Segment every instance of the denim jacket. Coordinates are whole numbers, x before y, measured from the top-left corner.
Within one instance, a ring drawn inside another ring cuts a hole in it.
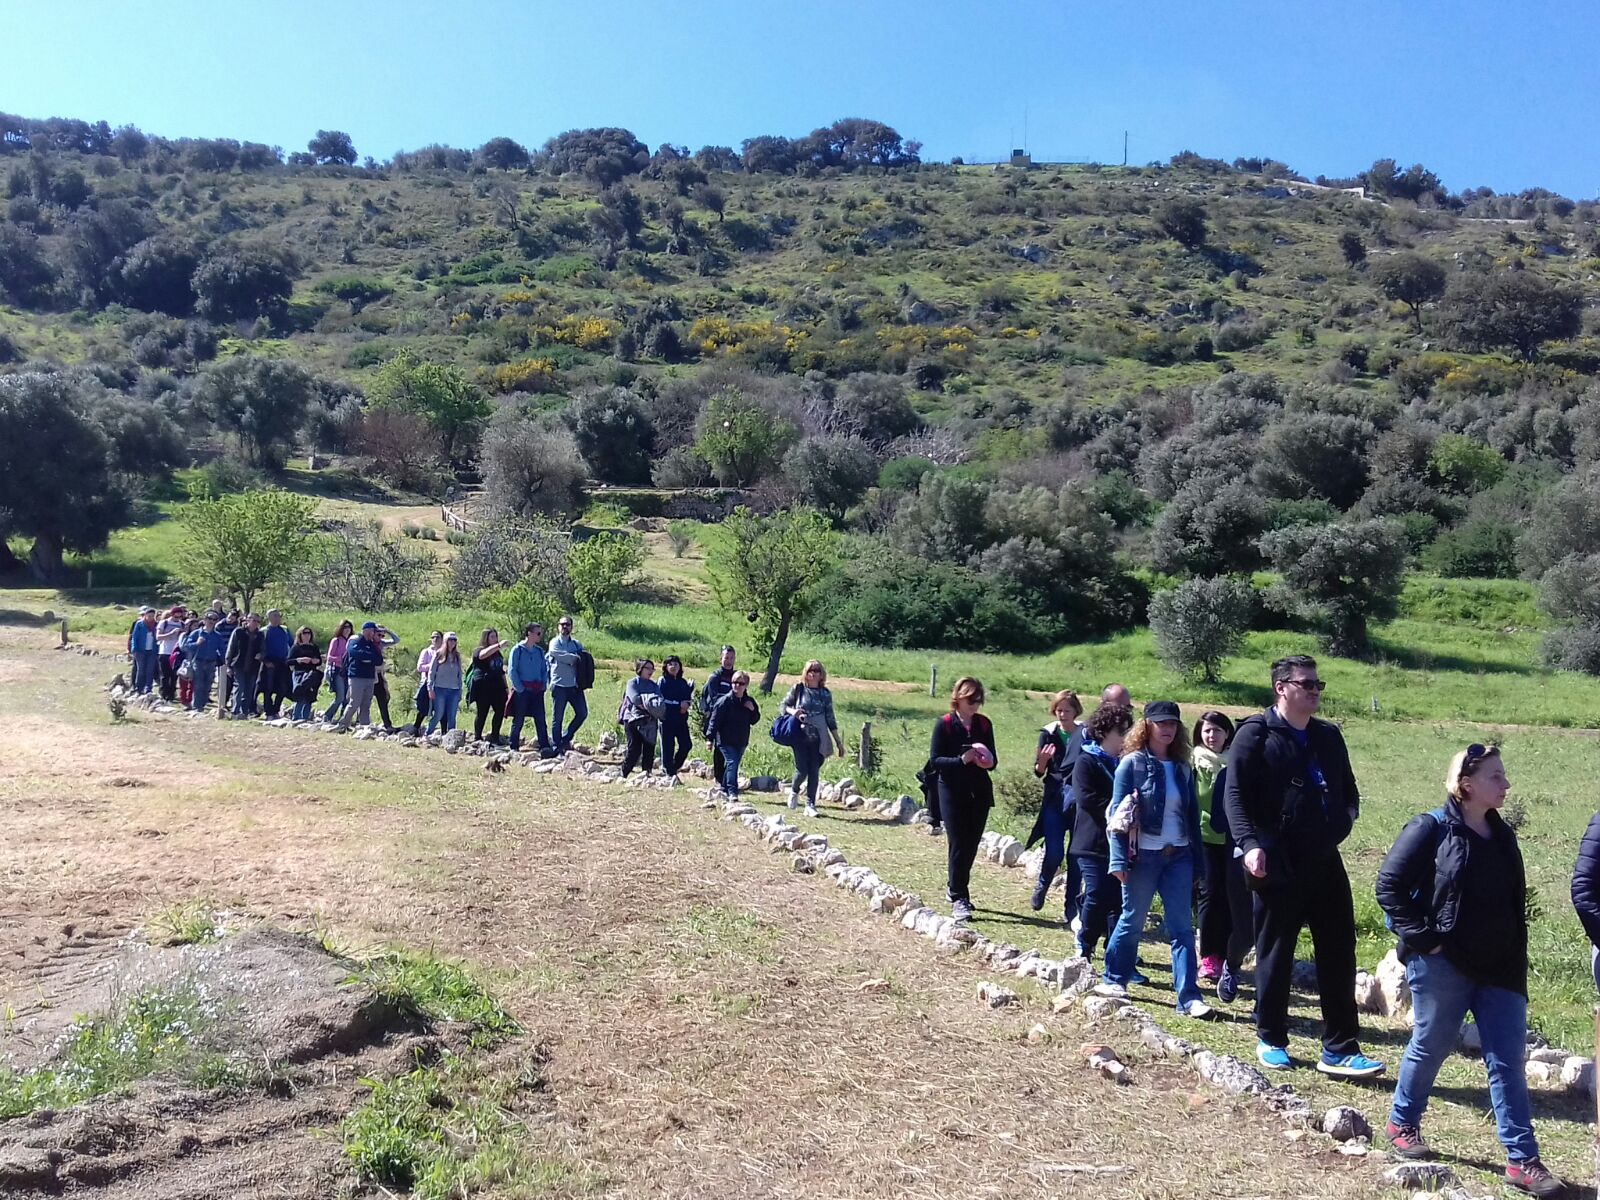
[[[1161,831],[1166,804],[1172,799],[1166,793],[1166,774],[1161,762],[1145,749],[1125,756],[1119,763],[1115,774],[1110,812],[1114,812],[1129,793],[1139,791],[1139,828],[1143,832],[1158,836]],[[1197,880],[1203,877],[1204,859],[1198,798],[1193,771],[1187,763],[1174,763],[1175,773],[1181,784],[1183,795],[1175,799],[1186,808],[1184,825],[1188,832],[1188,848]],[[1111,834],[1108,870],[1113,872],[1130,868],[1127,835]]]

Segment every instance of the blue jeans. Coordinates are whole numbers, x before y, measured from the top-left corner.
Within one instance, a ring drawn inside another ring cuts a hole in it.
[[[217,669],[215,664],[195,661],[193,667],[191,709],[195,711],[203,711],[209,707]]]
[[[313,701],[303,701],[295,700],[292,705],[291,716],[294,721],[311,721],[313,713]]]
[[[538,739],[538,746],[541,751],[546,749],[549,741],[546,720],[544,692],[526,688],[512,693],[512,720],[509,743],[511,750],[520,749],[522,729],[526,719],[531,715],[534,721]]]
[[[1082,900],[1080,912],[1082,920],[1079,944],[1086,957],[1091,957],[1102,938],[1109,940],[1108,931],[1120,913],[1122,905],[1122,885],[1110,872],[1107,857],[1084,854],[1072,856],[1071,863],[1082,875]]]
[[[253,665],[234,667],[233,684],[233,714],[239,717],[252,717],[257,715],[256,690],[257,686],[258,666]]]
[[[1194,866],[1188,847],[1173,854],[1142,850],[1127,871],[1123,887],[1123,907],[1106,952],[1105,979],[1126,986],[1134,972],[1139,942],[1154,896],[1160,895],[1164,912],[1164,930],[1171,946],[1173,978],[1178,1007],[1202,998],[1198,985],[1194,929],[1191,912]]]
[[[1044,853],[1037,886],[1041,893],[1047,892],[1058,870],[1066,863],[1067,873],[1065,885],[1064,920],[1069,924],[1079,913],[1079,899],[1082,888],[1082,879],[1079,858],[1068,858],[1066,854],[1067,841],[1072,821],[1072,812],[1062,809],[1059,793],[1053,795],[1047,788],[1042,812],[1044,825]]]
[[[556,748],[561,751],[569,749],[574,736],[586,719],[588,712],[587,702],[583,691],[575,686],[557,686],[552,687],[552,731]],[[563,719],[570,704],[573,714],[572,724],[563,730]]]
[[[739,793],[738,781],[740,764],[747,747],[736,747],[723,745],[719,747],[724,763],[724,772],[720,782],[725,793],[731,797],[737,797]]]
[[[1533,1130],[1525,1072],[1527,999],[1512,990],[1477,984],[1440,954],[1412,956],[1407,964],[1407,980],[1412,992],[1416,1025],[1401,1061],[1390,1119],[1397,1125],[1419,1126],[1438,1071],[1457,1044],[1463,1018],[1471,1010],[1478,1024],[1498,1135],[1511,1162],[1527,1162],[1540,1156]]]
[[[323,720],[330,722],[340,715],[347,703],[348,695],[348,682],[341,663],[338,667],[331,668],[327,678],[333,695],[333,701],[323,715]]]
[[[131,690],[138,694],[147,694],[152,691],[157,681],[159,670],[158,660],[159,656],[157,650],[139,650],[131,652],[132,666]]]
[[[437,726],[442,726],[444,732],[449,732],[455,728],[461,690],[435,687],[432,692],[432,708],[426,732],[430,734],[434,733]]]

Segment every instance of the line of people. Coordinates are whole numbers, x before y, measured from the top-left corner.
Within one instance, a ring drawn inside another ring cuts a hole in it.
[[[1106,939],[1099,993],[1119,998],[1146,979],[1138,972],[1138,946],[1152,902],[1160,897],[1178,1012],[1197,1019],[1211,1015],[1198,983],[1210,978],[1225,1003],[1236,998],[1245,957],[1254,948],[1257,1058],[1269,1070],[1290,1070],[1289,1009],[1295,950],[1302,931],[1310,932],[1323,1025],[1316,1070],[1335,1077],[1373,1080],[1387,1068],[1362,1053],[1356,992],[1356,930],[1351,887],[1339,848],[1359,816],[1359,791],[1340,728],[1317,717],[1325,684],[1310,656],[1288,656],[1272,664],[1273,706],[1235,726],[1224,713],[1207,712],[1194,724],[1192,744],[1174,701],[1153,700],[1136,720],[1126,688],[1111,684],[1088,719],[1071,691],[1055,694],[1033,765],[1044,786],[1044,808],[1029,841],[1046,845],[1031,907],[1042,909],[1057,871],[1067,868],[1064,916],[1085,959]],[[1384,1135],[1396,1155],[1414,1160],[1433,1156],[1419,1128],[1434,1082],[1470,1011],[1478,1025],[1508,1184],[1533,1196],[1562,1196],[1566,1185],[1540,1161],[1526,1082],[1528,935],[1522,859],[1513,828],[1498,816],[1511,787],[1497,747],[1473,744],[1452,757],[1445,775],[1445,803],[1406,824],[1380,868],[1375,889],[1406,967],[1416,1021],[1401,1064]],[[965,677],[956,683],[948,712],[936,722],[923,779],[936,831],[947,837],[947,891],[955,921],[971,919],[970,870],[993,802],[994,738],[981,682]],[[1583,840],[1572,895],[1592,941],[1596,984],[1600,988],[1600,820],[1598,813]],[[1192,911],[1198,895],[1199,955]]]

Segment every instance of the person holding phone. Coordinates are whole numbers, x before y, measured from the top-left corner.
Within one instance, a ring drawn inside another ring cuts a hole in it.
[[[1358,1011],[1355,999],[1356,932],[1350,883],[1339,850],[1359,813],[1359,791],[1339,727],[1316,717],[1324,687],[1314,658],[1294,654],[1271,664],[1274,706],[1241,722],[1231,746],[1224,801],[1229,833],[1242,851],[1247,884],[1252,888],[1257,957],[1255,1018],[1258,1032],[1257,1060],[1268,1069],[1289,1070],[1288,1011],[1296,943],[1303,928],[1311,932],[1323,1023],[1322,1049],[1316,1068],[1336,1077],[1370,1078],[1384,1073],[1385,1065],[1360,1053]]]

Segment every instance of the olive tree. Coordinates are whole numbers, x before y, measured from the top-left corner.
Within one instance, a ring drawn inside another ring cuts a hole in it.
[[[1298,525],[1268,533],[1260,541],[1261,550],[1282,579],[1268,594],[1268,601],[1281,610],[1296,614],[1317,626],[1331,653],[1349,657],[1363,656],[1369,649],[1368,626],[1371,621],[1395,617],[1407,558],[1404,530],[1395,522],[1381,519],[1317,525]]]
[[[1162,663],[1178,673],[1198,673],[1207,684],[1217,682],[1222,664],[1240,650],[1253,613],[1253,593],[1248,583],[1232,577],[1193,578],[1152,597],[1148,619]]]
[[[792,624],[815,606],[822,582],[839,560],[838,542],[826,519],[816,512],[797,508],[760,516],[741,506],[722,523],[722,537],[711,552],[708,565],[716,594],[725,612],[744,614],[751,625],[751,649],[768,659],[759,687],[763,694],[770,694]]]

